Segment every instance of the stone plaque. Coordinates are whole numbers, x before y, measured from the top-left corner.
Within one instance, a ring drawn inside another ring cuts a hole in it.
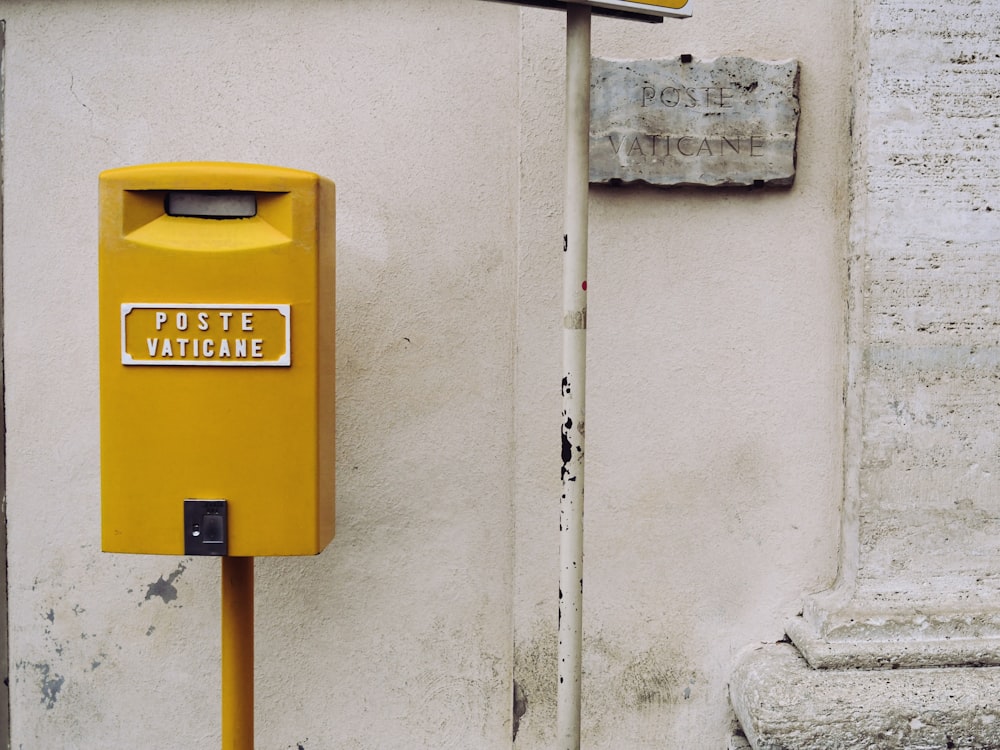
[[[701,61],[685,55],[678,58],[650,60],[613,60],[593,58],[591,86],[590,183],[644,182],[664,186],[696,185],[707,186],[792,185],[795,172],[797,126],[800,108],[798,96],[799,66],[797,61],[764,62],[744,57],[724,57]]]

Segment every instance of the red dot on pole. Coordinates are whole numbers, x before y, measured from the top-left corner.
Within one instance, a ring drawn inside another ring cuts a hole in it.
[[[582,284],[582,288],[585,292],[587,289],[587,282],[585,279]]]

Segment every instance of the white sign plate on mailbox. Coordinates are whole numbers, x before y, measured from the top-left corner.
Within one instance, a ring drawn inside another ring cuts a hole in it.
[[[121,308],[121,356],[123,365],[223,366],[236,367],[258,366],[285,367],[291,366],[290,335],[290,305],[233,304],[122,303]]]

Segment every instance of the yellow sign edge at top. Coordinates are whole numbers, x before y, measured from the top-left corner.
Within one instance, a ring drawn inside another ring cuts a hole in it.
[[[530,6],[565,10],[568,4],[588,5],[598,14],[654,23],[660,23],[664,17],[687,18],[693,16],[690,7],[692,0],[523,0],[492,0],[499,2]]]
[[[692,13],[689,0],[643,0],[639,2],[635,0],[583,0],[583,4],[612,9],[621,10],[632,13],[641,13],[647,15],[676,17],[681,18],[691,17]],[[579,2],[582,0],[569,0],[569,2]]]

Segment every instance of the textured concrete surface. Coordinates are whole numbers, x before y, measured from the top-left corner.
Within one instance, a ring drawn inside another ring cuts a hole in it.
[[[877,748],[881,750],[978,750],[1000,746],[1000,710],[995,699],[999,668],[929,668],[886,670],[811,669],[792,644],[781,643],[758,647],[743,654],[730,682],[734,708],[753,750],[847,750]]]
[[[931,666],[1000,666],[1000,640],[995,636],[992,622],[984,628],[975,626],[973,615],[958,616],[954,613],[939,613],[931,615],[916,613],[911,609],[894,617],[883,610],[866,610],[851,607],[837,611],[835,622],[846,622],[848,627],[832,630],[817,630],[804,617],[796,617],[787,624],[786,632],[810,664],[814,668],[851,669],[878,669]]]
[[[995,200],[1000,177],[991,154],[1000,148],[1000,136],[992,92],[1000,21],[975,0],[943,4],[906,0],[857,4],[857,97],[851,268],[846,473],[841,574],[835,587],[806,599],[802,617],[793,619],[786,630],[802,654],[789,645],[770,646],[745,655],[730,684],[733,705],[755,750],[846,748],[990,748],[1000,746],[997,709],[998,683],[1000,665],[1000,527],[995,480],[1000,463],[996,369],[1000,359],[1000,317],[995,302],[1000,281],[1000,209]]]
[[[1000,176],[991,154],[1000,148],[1000,136],[989,82],[996,76],[994,49],[1000,22],[978,2],[966,1],[939,5],[907,0],[858,5],[859,105],[855,120],[856,185],[853,218],[851,381],[848,402],[848,450],[842,574],[837,589],[806,601],[803,617],[789,628],[815,666],[843,664],[855,642],[859,666],[999,663],[1000,659],[1000,546],[1000,515],[994,483],[1000,468],[1000,440],[996,369],[1000,359],[1000,310],[995,303],[1000,284],[1000,255],[994,250],[1000,231],[1000,208],[995,199]]]

